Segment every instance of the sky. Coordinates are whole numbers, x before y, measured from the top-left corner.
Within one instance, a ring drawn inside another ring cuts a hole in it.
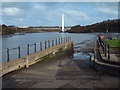
[[[64,14],[65,22],[65,26],[84,25],[88,25],[93,24],[98,22],[102,22],[102,21],[110,19],[110,20],[114,19],[118,19],[118,3],[116,2],[2,2],[2,6],[0,10],[0,16],[2,16],[2,24],[18,26],[61,26],[61,15]]]

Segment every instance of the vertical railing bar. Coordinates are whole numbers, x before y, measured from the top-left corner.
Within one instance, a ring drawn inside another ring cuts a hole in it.
[[[106,58],[106,43],[104,48],[105,50],[103,51],[105,51],[104,55]]]
[[[45,42],[45,50],[46,48],[46,40]]]
[[[67,42],[68,41],[72,38],[70,37],[62,37],[64,38],[59,38],[55,40],[51,40],[51,44],[49,39],[48,42],[48,47],[54,46],[55,45],[55,41],[56,41],[56,45]],[[37,46],[36,45],[38,44],[35,43],[33,44],[29,45],[31,44],[27,44],[27,55],[31,54],[30,53],[30,46],[34,45],[34,52],[38,51],[37,50]],[[18,58],[22,57],[21,56],[21,47],[19,45],[16,49],[18,50]],[[10,58],[10,50],[11,49],[7,48],[7,62],[9,62]],[[40,42],[40,50],[42,50],[43,49],[42,44],[44,43]],[[45,50],[47,47],[47,41],[45,41]],[[109,52],[108,51],[108,53],[109,53]]]
[[[108,60],[110,60],[110,46],[108,44]]]
[[[18,46],[18,53],[19,53],[18,57],[20,58],[20,46]]]
[[[60,37],[59,39],[59,45],[60,43]]]
[[[27,55],[29,55],[29,44],[27,44]]]
[[[64,38],[64,44],[65,42],[65,36]]]
[[[64,43],[62,41],[62,37],[61,39],[61,43]]]
[[[48,47],[50,47],[50,40],[48,40]]]
[[[57,38],[56,40],[56,46],[57,44]]]
[[[9,48],[7,48],[7,62],[9,62]]]
[[[34,52],[36,52],[36,43],[34,43]]]
[[[42,42],[40,42],[40,50],[42,50]]]
[[[52,40],[52,46],[54,46],[54,40]]]

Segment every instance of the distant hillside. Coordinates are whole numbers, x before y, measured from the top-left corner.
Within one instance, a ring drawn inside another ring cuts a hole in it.
[[[90,25],[84,26],[77,25],[72,27],[71,30],[70,30],[66,32],[75,33],[86,33],[99,32],[104,32],[102,33],[106,32],[106,28],[108,28],[108,32],[120,33],[119,26],[120,28],[120,19],[114,19],[116,20],[111,20],[105,21],[98,23]]]
[[[1,34],[14,34],[16,32],[16,28],[13,26],[7,26],[3,24],[2,27]]]
[[[20,28],[15,26],[7,26],[4,24],[0,26],[0,34],[6,35],[7,34],[21,33],[32,33],[45,32],[56,32],[53,30],[41,30],[33,29],[33,27],[24,28]]]

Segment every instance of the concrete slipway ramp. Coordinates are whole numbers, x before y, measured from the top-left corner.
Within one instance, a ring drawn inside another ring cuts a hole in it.
[[[119,81],[117,77],[109,76],[105,74],[99,75],[99,73],[95,72],[89,65],[89,60],[85,59],[80,59],[78,58],[76,59],[66,56],[65,57],[63,53],[61,57],[61,55],[56,56],[58,57],[52,57],[54,58],[47,59],[36,64],[35,64],[28,68],[24,68],[5,75],[3,77],[3,88],[118,88]]]

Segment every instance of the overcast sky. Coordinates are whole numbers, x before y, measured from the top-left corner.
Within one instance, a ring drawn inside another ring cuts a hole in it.
[[[61,17],[62,13],[64,14],[65,18],[65,24],[66,26],[83,25],[88,25],[106,20],[111,19],[117,19],[118,17],[118,3],[116,2],[96,2],[74,2],[76,3],[70,2],[50,2],[13,2],[3,2],[2,5],[2,14],[1,13],[0,15],[2,15],[2,20],[2,24],[20,26],[61,26]]]

